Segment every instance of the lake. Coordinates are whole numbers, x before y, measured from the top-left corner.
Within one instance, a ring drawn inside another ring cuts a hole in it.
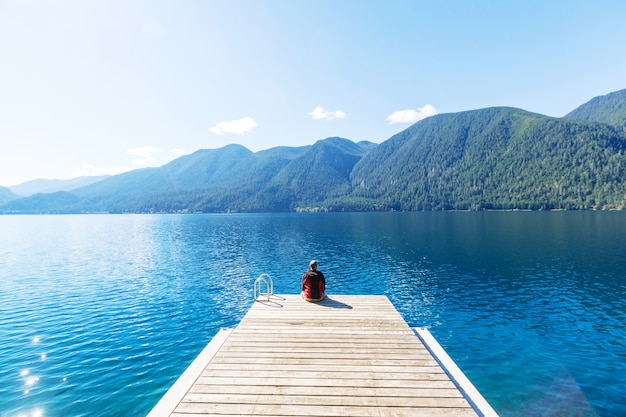
[[[313,258],[327,277],[328,294],[385,294],[411,326],[428,328],[500,416],[626,416],[626,257],[626,212],[439,212],[435,213],[382,213],[0,216],[0,416],[144,416],[221,327],[234,327],[252,305],[253,281],[263,272],[273,276],[276,293],[298,293],[300,276]]]

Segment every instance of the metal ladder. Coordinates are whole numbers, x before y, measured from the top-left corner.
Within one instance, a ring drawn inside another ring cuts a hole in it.
[[[273,281],[272,277],[268,274],[263,273],[255,280],[254,285],[254,301],[259,301],[259,297],[263,296],[267,298],[268,303],[272,294],[273,295],[274,288]],[[267,293],[261,293],[261,287],[264,282]]]

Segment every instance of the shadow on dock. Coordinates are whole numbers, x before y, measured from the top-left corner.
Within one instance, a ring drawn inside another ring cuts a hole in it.
[[[266,294],[262,295],[268,299],[264,299],[258,298],[254,301],[270,307],[281,308],[284,306],[278,301],[285,301],[286,299],[277,295],[273,294]]]
[[[307,302],[312,305],[316,305],[329,308],[344,309],[350,309],[354,308],[350,305],[329,297],[327,295],[323,300],[316,302]],[[278,296],[274,294],[264,294],[264,298],[257,298],[255,301],[263,305],[276,308],[282,308],[285,306],[280,302],[286,300],[285,298]],[[305,299],[301,301],[306,303]]]
[[[321,301],[316,303],[312,303],[312,304],[316,304],[325,307],[333,308],[346,309],[350,309],[354,308],[352,306],[327,296],[322,300]]]

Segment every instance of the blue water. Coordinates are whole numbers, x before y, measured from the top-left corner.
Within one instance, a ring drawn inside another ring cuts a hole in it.
[[[140,215],[0,216],[0,416],[144,416],[221,327],[234,327],[252,304],[252,283],[262,272],[271,274],[278,293],[297,293],[300,276],[311,258],[316,258],[327,278],[330,294],[386,294],[411,326],[426,326],[501,416],[626,416],[626,212],[462,212],[451,213],[279,214],[237,215]]]

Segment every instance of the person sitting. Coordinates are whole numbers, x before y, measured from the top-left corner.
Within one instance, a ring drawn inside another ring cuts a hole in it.
[[[310,269],[305,272],[302,277],[302,296],[306,301],[313,302],[322,300],[325,296],[325,278],[323,273],[317,270],[318,265],[316,260],[312,260],[309,265]]]

